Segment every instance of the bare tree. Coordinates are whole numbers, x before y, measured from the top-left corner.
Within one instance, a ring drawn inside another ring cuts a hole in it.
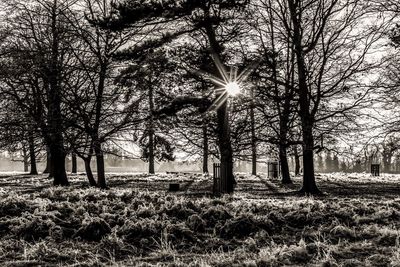
[[[22,109],[26,110],[41,132],[43,138],[49,149],[51,167],[54,185],[69,185],[65,169],[65,160],[66,152],[64,146],[64,117],[62,111],[63,82],[66,78],[65,72],[68,59],[68,43],[72,42],[65,22],[61,18],[60,14],[70,4],[66,1],[58,0],[46,1],[18,1],[10,1],[8,7],[13,13],[8,18],[7,24],[10,34],[6,41],[6,45],[2,47],[8,52],[3,64],[13,63],[15,68],[5,74],[3,82],[6,86],[3,91],[7,95],[12,98]],[[29,100],[25,99],[29,95]]]
[[[94,184],[90,167],[90,162],[93,151],[96,158],[97,170],[97,187],[106,188],[103,144],[112,136],[129,127],[129,123],[136,120],[134,115],[138,102],[126,98],[126,92],[122,92],[121,88],[114,85],[114,78],[116,74],[118,65],[114,58],[118,51],[136,34],[136,39],[143,38],[148,32],[142,32],[143,27],[139,27],[133,31],[128,33],[122,30],[114,31],[102,27],[100,23],[109,19],[114,14],[113,1],[85,0],[78,7],[71,6],[68,12],[64,12],[64,19],[68,21],[75,37],[79,40],[79,44],[74,44],[70,47],[74,52],[75,68],[81,72],[82,78],[69,85],[68,108],[72,115],[69,122],[80,134],[88,135],[83,140],[83,146],[74,142],[73,145],[81,146],[82,150],[74,152],[85,161],[86,170],[91,184]]]
[[[314,159],[315,139],[314,132],[317,126],[331,119],[347,115],[362,103],[369,91],[362,83],[360,77],[365,76],[372,67],[368,62],[367,56],[373,45],[380,38],[380,34],[377,30],[378,24],[365,26],[367,17],[371,15],[363,1],[340,1],[336,0],[324,1],[307,1],[290,0],[277,2],[277,14],[288,13],[291,20],[282,19],[282,24],[289,38],[293,45],[296,57],[297,87],[297,93],[299,98],[300,116],[302,128],[303,148],[303,187],[300,192],[315,194],[319,192],[315,181],[313,157]]]

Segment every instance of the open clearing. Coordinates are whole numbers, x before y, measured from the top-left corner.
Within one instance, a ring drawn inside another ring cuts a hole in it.
[[[160,174],[153,177],[145,174],[110,175],[108,179],[111,189],[106,191],[87,187],[84,175],[71,176],[71,186],[67,188],[51,187],[51,180],[44,176],[4,175],[0,177],[0,266],[68,266],[150,266],[154,265],[179,266],[400,266],[399,228],[400,224],[400,175],[385,175],[381,177],[371,177],[367,174],[323,174],[317,177],[317,181],[326,195],[321,197],[301,197],[294,192],[300,187],[300,179],[294,179],[295,185],[283,186],[277,180],[238,174],[235,195],[212,199],[210,193],[213,178],[194,175]],[[167,193],[169,183],[179,181],[183,190],[176,193]]]

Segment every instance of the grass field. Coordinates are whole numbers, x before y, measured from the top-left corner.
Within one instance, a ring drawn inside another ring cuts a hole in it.
[[[211,178],[193,175],[159,175],[132,174],[128,175],[109,175],[108,179],[111,189],[106,191],[87,187],[84,176],[71,176],[71,186],[67,188],[54,188],[46,176],[6,175],[0,177],[0,266],[151,266],[155,265],[166,266],[400,266],[400,247],[399,240],[400,218],[400,176],[395,175],[373,178],[364,174],[325,174],[318,177],[318,182],[325,195],[320,197],[310,197],[298,196],[295,192],[300,186],[300,180],[296,178],[293,185],[281,186],[279,182],[265,178],[238,174],[237,179],[238,183],[235,194],[218,198],[211,198]],[[172,193],[167,192],[169,182],[180,182],[182,192]]]

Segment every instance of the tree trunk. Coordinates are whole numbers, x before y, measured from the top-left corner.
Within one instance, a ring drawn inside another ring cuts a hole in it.
[[[77,157],[75,153],[73,151],[72,153],[72,157],[71,155],[72,161],[72,169],[71,173],[74,174],[78,173],[77,172]]]
[[[321,193],[317,187],[315,181],[314,158],[314,144],[313,129],[315,114],[311,110],[311,105],[309,95],[309,87],[307,83],[307,71],[302,43],[302,35],[301,31],[302,27],[300,19],[298,16],[297,9],[300,2],[292,0],[288,0],[288,5],[293,28],[292,38],[297,61],[298,90],[300,111],[299,113],[302,127],[303,147],[303,186],[300,192],[308,194],[319,194]]]
[[[54,176],[52,160],[50,149],[50,148],[48,145],[46,148],[46,167],[43,173],[49,173],[48,178],[53,178]]]
[[[29,170],[29,158],[26,147],[27,146],[23,145],[22,150],[23,154],[23,158],[24,172],[28,172]]]
[[[99,133],[103,104],[103,100],[104,94],[105,84],[107,77],[107,69],[108,63],[106,59],[99,60],[100,67],[98,75],[98,81],[95,110],[95,122],[93,128],[92,134],[93,146],[96,158],[97,174],[97,186],[103,189],[107,189],[105,174],[104,155],[101,147],[102,143],[99,137]]]
[[[89,182],[90,186],[97,186],[97,184],[94,178],[91,168],[90,164],[91,162],[91,157],[87,157],[89,158],[83,158],[84,163],[85,167],[85,171]]]
[[[50,150],[48,145],[46,145],[46,166],[43,172],[43,174],[48,173],[50,173],[50,164],[51,166],[50,160],[51,162],[50,155]]]
[[[61,99],[60,76],[59,47],[60,39],[58,25],[58,5],[57,0],[54,0],[51,17],[51,33],[52,37],[51,44],[51,52],[50,57],[51,61],[49,65],[48,77],[49,81],[48,103],[48,134],[48,140],[46,140],[50,147],[51,161],[51,165],[53,177],[53,184],[65,186],[69,184],[66,173],[65,164],[65,156],[63,134],[63,119],[61,111]]]
[[[300,175],[300,157],[298,153],[298,148],[296,144],[294,147],[294,151],[295,167],[295,176]]]
[[[154,134],[152,130],[150,130],[149,133],[149,171],[148,169],[149,174],[155,174],[155,167],[154,150]]]
[[[56,143],[50,145],[51,161],[51,175],[52,173],[54,179],[53,181],[53,185],[58,186],[58,185],[65,186],[69,185],[69,184],[66,173],[65,164],[65,159],[66,155],[61,142],[61,145],[60,142],[54,142]]]
[[[30,134],[29,139],[29,145],[30,163],[30,175],[36,175],[38,174],[36,164],[36,157],[35,150],[34,139],[32,135],[33,134]]]
[[[312,132],[312,126],[303,121],[303,186],[300,192],[308,194],[319,194],[321,193],[317,186],[315,181],[314,164],[314,140]]]
[[[205,119],[203,119],[203,128],[202,126],[203,134],[203,166],[202,170],[204,174],[208,173],[208,159],[209,155],[208,144],[208,134],[207,123]]]
[[[252,164],[252,175],[257,175],[257,144],[255,128],[255,120],[254,107],[254,103],[252,100],[251,104],[250,111],[251,136],[251,144]],[[254,98],[254,91],[252,88],[251,93],[251,99],[253,100]]]
[[[236,182],[234,178],[233,169],[233,153],[231,143],[230,134],[230,130],[227,98],[220,106],[217,110],[218,145],[220,152],[220,158],[221,162],[220,169],[222,177],[221,184],[221,193],[233,193]],[[206,11],[205,18],[203,26],[207,35],[210,47],[211,52],[217,65],[223,63],[219,62],[222,57],[223,47],[218,41],[216,37],[215,30],[211,22],[210,12]],[[220,97],[220,94],[216,94],[216,98]]]
[[[104,159],[104,155],[101,147],[101,143],[97,140],[95,140],[94,143],[94,149],[96,157],[97,171],[97,184],[100,188],[105,189],[107,189],[105,174]]]
[[[235,181],[233,171],[233,154],[231,145],[230,134],[230,130],[228,108],[228,104],[226,100],[218,109],[217,112],[219,148],[220,152],[222,181],[221,193],[233,193]]]
[[[149,88],[149,96],[148,94],[149,100],[148,98],[149,104],[149,121],[148,125],[149,141],[149,174],[154,174],[155,172],[155,167],[154,148],[154,120],[153,116],[154,106],[153,93],[153,89],[151,85]]]
[[[292,97],[289,96],[291,91],[287,85],[285,88],[284,101],[282,105],[281,100],[278,96],[277,106],[279,118],[279,153],[280,165],[282,177],[282,184],[288,184],[292,183],[290,176],[289,169],[287,154],[287,134],[289,126],[289,120]],[[274,81],[274,87],[275,95],[279,96],[280,92],[277,81],[278,77],[277,70],[278,65],[277,61],[275,57],[272,58],[273,62],[272,74]],[[271,9],[269,14],[271,29],[271,46],[273,51],[275,51],[275,45],[274,22],[274,17]],[[288,51],[287,58],[287,73],[288,77],[286,79],[289,84],[290,76],[289,78],[290,65],[289,52],[291,48],[289,44],[286,51]],[[273,6],[270,0],[269,2],[269,6]]]
[[[281,114],[280,119],[279,140],[279,156],[281,169],[282,179],[282,183],[285,184],[291,184],[292,182],[290,176],[288,161],[287,152],[287,140],[289,119],[290,109],[290,103],[285,103],[284,108],[284,109]],[[285,102],[289,100],[287,99],[286,98]]]
[[[285,184],[291,184],[292,182],[290,176],[288,160],[287,155],[287,148],[286,146],[281,144],[279,147],[279,156],[281,168],[282,179],[282,183]]]

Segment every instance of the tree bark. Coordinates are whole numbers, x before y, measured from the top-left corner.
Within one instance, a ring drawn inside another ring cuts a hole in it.
[[[49,126],[48,141],[50,148],[51,160],[53,179],[53,184],[65,186],[69,184],[66,173],[65,164],[65,156],[63,134],[63,126],[61,110],[61,90],[60,85],[59,52],[59,41],[60,43],[58,24],[58,4],[57,0],[54,0],[52,9],[51,20],[51,32],[52,36],[51,45],[51,61],[49,65],[48,77],[49,81],[49,95],[48,114],[49,120],[48,124]]]
[[[99,137],[99,130],[100,126],[101,114],[103,102],[103,96],[105,87],[105,83],[107,75],[107,63],[103,61],[100,61],[99,81],[97,89],[96,103],[95,107],[96,111],[95,116],[95,123],[93,129],[93,133],[92,138],[93,142],[93,146],[96,158],[97,174],[97,186],[103,189],[107,189],[105,174],[104,155],[102,149],[102,143]]]
[[[303,123],[303,186],[300,192],[308,194],[319,194],[321,193],[317,186],[315,181],[314,164],[314,138],[312,132],[312,126],[305,121]]]
[[[34,139],[31,133],[29,136],[29,145],[30,163],[30,175],[36,175],[38,174],[37,170],[36,161],[35,147],[34,143]]]
[[[290,103],[285,103],[284,108],[284,109],[281,114],[280,119],[279,140],[279,155],[281,171],[282,179],[282,183],[285,184],[290,184],[292,183],[290,175],[289,168],[287,153],[287,140],[289,119],[290,109]],[[291,101],[287,99],[286,98],[285,102]]]
[[[155,174],[155,168],[154,151],[154,134],[152,130],[149,130],[149,171],[148,169],[149,174]]]
[[[23,158],[24,172],[28,172],[29,170],[29,161],[28,157],[29,158],[27,150],[25,145],[23,145],[22,150],[23,154]]]
[[[222,177],[221,189],[221,193],[233,193],[236,182],[234,178],[233,169],[233,153],[231,144],[230,133],[229,117],[228,110],[228,104],[226,99],[220,106],[217,110],[218,145],[220,152],[220,159],[221,163],[220,168]],[[208,39],[212,56],[219,60],[221,59],[223,48],[218,41],[216,37],[215,30],[212,24],[212,20],[210,16],[209,10],[204,10],[206,19],[204,21],[204,29]],[[217,99],[221,95],[216,95]],[[219,65],[219,62],[215,63]]]
[[[100,142],[97,140],[95,140],[94,143],[94,149],[96,157],[97,171],[97,186],[103,189],[107,189],[105,174],[104,159],[104,155],[101,146],[101,142]]]
[[[222,184],[221,189],[222,193],[233,193],[234,189],[235,181],[233,171],[233,153],[231,145],[230,132],[229,117],[228,110],[228,104],[226,100],[220,107],[217,111],[218,131],[218,136],[221,164]]]
[[[55,142],[55,144],[51,144],[50,146],[51,160],[51,166],[52,174],[54,179],[53,181],[53,185],[58,186],[58,185],[62,186],[66,186],[69,185],[69,184],[66,173],[65,164],[65,159],[66,155],[64,149],[64,148],[60,142]]]
[[[203,165],[202,170],[204,174],[208,173],[208,159],[209,155],[208,144],[208,129],[206,119],[203,119],[203,128],[202,126],[203,134]]]
[[[295,176],[300,175],[300,157],[298,153],[298,148],[296,144],[294,147],[294,151],[295,167]]]
[[[90,186],[97,186],[97,184],[94,178],[91,168],[90,164],[91,162],[91,157],[87,157],[89,158],[83,158],[84,163],[85,167],[85,171],[89,182]]]
[[[291,184],[292,182],[290,177],[289,166],[287,155],[287,144],[289,125],[289,119],[291,112],[291,103],[293,96],[293,90],[288,87],[290,86],[285,86],[284,97],[283,104],[279,96],[280,96],[280,92],[277,81],[278,79],[277,69],[278,67],[278,63],[275,57],[272,57],[273,63],[272,75],[274,79],[274,87],[275,95],[278,96],[276,103],[278,111],[279,119],[279,148],[280,169],[282,177],[282,184]],[[293,64],[294,55],[290,56],[290,51],[293,50],[288,41],[287,52],[287,65],[286,70],[287,74],[286,81],[288,83],[294,84],[292,79],[293,75],[290,75],[291,63]],[[269,13],[271,28],[271,46],[273,51],[275,51],[274,15],[271,9]],[[272,6],[271,0],[269,2],[269,6]],[[291,73],[294,74],[293,70]]]
[[[281,145],[283,144],[279,145],[279,156],[281,168],[282,179],[282,183],[285,184],[291,184],[292,182],[290,176],[288,159],[287,154],[287,149],[286,145]]]
[[[149,156],[148,154],[149,160],[149,174],[154,174],[155,172],[155,167],[154,148],[154,121],[153,114],[154,108],[153,93],[153,89],[151,85],[149,88],[149,96],[148,94],[149,100],[149,108],[150,116],[148,125],[149,143]]]
[[[252,175],[257,175],[257,144],[255,128],[255,117],[254,106],[254,102],[252,101],[251,103],[250,112],[251,135],[251,143],[252,171]],[[253,100],[254,98],[254,92],[252,88],[251,93],[251,99]]]
[[[75,153],[73,151],[72,153],[72,157],[71,155],[72,163],[72,168],[71,172],[72,174],[76,174],[77,172],[77,157]]]
[[[302,128],[303,144],[303,187],[299,192],[309,194],[321,194],[320,190],[317,188],[315,180],[314,159],[314,140],[313,133],[314,117],[311,111],[310,112],[311,106],[309,95],[307,80],[307,69],[305,64],[304,53],[302,45],[301,23],[297,13],[297,9],[300,2],[296,2],[293,0],[288,0],[288,5],[293,26],[293,41],[297,62],[298,84],[300,115]]]

